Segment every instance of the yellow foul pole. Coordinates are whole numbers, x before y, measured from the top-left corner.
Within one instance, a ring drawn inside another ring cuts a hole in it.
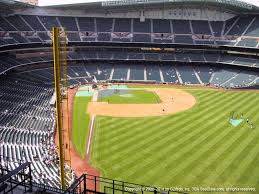
[[[65,190],[65,178],[64,173],[65,175],[64,168],[64,155],[63,150],[62,122],[62,109],[61,102],[62,104],[61,96],[61,92],[60,83],[61,79],[60,66],[60,59],[59,50],[60,52],[59,43],[59,29],[55,27],[54,26],[52,30],[53,42],[53,48],[54,68],[54,77],[56,96],[56,123],[58,134],[59,142],[59,149],[60,177],[61,189]]]

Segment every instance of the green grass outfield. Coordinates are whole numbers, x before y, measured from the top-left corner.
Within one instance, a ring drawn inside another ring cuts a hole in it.
[[[76,151],[80,154],[81,158],[84,158],[86,153],[86,148],[88,133],[88,129],[90,120],[90,116],[91,115],[87,114],[87,105],[90,100],[91,102],[91,98],[93,97],[87,96],[75,96],[74,100],[73,111],[72,131],[72,142]]]
[[[100,117],[96,118],[93,142],[91,152],[91,163],[101,171],[102,176],[148,185],[170,187],[255,187],[257,192],[239,192],[242,193],[259,193],[259,108],[258,104],[259,100],[259,93],[253,92],[239,92],[196,89],[187,91],[196,97],[197,103],[193,108],[184,112],[169,116],[137,118],[122,118]],[[244,113],[244,119],[248,117],[254,124],[256,128],[251,130],[245,121],[241,125],[234,127],[228,123],[231,111],[238,111],[239,114]]]
[[[139,89],[137,90],[131,90],[124,93],[118,94],[114,94],[111,96],[103,97],[98,101],[107,102],[111,104],[153,104],[161,102],[159,96],[155,93],[151,91],[143,90]],[[125,96],[123,97],[122,95],[131,95],[133,96],[125,97]]]

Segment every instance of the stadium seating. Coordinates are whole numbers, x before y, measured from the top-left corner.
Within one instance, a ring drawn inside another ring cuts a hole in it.
[[[200,84],[198,79],[197,78],[193,69],[194,68],[188,67],[187,68],[184,66],[179,66],[179,64],[176,68],[176,69],[179,73],[183,83],[186,84]]]
[[[224,70],[220,70],[216,72],[215,73],[213,76],[212,81],[211,79],[211,84],[216,86],[220,86],[224,85],[224,83],[232,79],[237,75],[238,75],[239,71],[231,69],[230,70],[226,70],[222,69]]]
[[[127,80],[127,78],[129,67],[125,65],[116,65],[118,66],[114,67],[114,70],[112,75],[111,78],[117,80]]]
[[[164,65],[160,67],[163,77],[164,80],[162,81],[165,82],[172,84],[176,84],[180,83],[178,79],[178,77],[176,73],[175,67],[172,65]]]
[[[144,80],[144,76],[145,68],[143,65],[133,65],[131,66],[130,67],[130,80]]]
[[[53,68],[42,69],[29,71],[18,73],[12,76],[4,77],[0,77],[0,105],[1,109],[0,114],[0,140],[2,143],[0,146],[0,154],[4,156],[33,162],[32,168],[34,179],[39,183],[44,183],[54,187],[59,187],[58,168],[58,161],[56,151],[52,149],[54,129],[54,108],[50,107],[49,104],[53,91]],[[74,85],[79,85],[95,81],[102,81],[110,79],[125,80],[154,80],[157,82],[164,82],[176,84],[182,83],[185,84],[206,84],[210,83],[217,86],[230,87],[246,86],[259,81],[258,74],[245,71],[230,69],[222,69],[204,66],[197,66],[195,67],[183,65],[128,65],[116,64],[112,65],[108,64],[88,65],[80,65],[68,67],[69,84]],[[12,164],[11,168],[14,169],[16,166]]]
[[[213,62],[224,63],[233,65],[252,66],[256,66],[259,64],[259,60],[247,57],[239,57],[232,55],[224,55],[217,53],[203,53],[196,51],[185,53],[180,52],[174,53],[148,53],[142,52],[144,53],[117,51],[112,51],[102,50],[100,51],[91,50],[83,52],[84,51],[70,52],[68,54],[68,60],[85,60],[89,59],[104,60],[141,60],[160,61],[158,60],[165,61],[169,61],[192,62]],[[10,55],[11,56],[2,56],[0,59],[0,73],[1,73],[11,68],[21,65],[36,63],[44,63],[51,62],[53,59],[52,55],[45,55],[40,57],[36,56],[24,58],[16,58]]]
[[[146,19],[144,21],[140,21],[140,19],[116,18],[108,18],[72,17],[56,16],[15,15],[13,16],[0,16],[0,31],[7,32],[11,32],[1,34],[0,41],[0,45],[21,43],[40,42],[50,41],[50,33],[52,26],[63,26],[68,32],[68,41],[94,41],[135,42],[175,43],[196,44],[211,44],[228,45],[248,47],[258,47],[258,32],[259,20],[258,16],[242,16],[231,18],[225,22],[219,21],[184,20]],[[29,36],[33,33],[33,38]],[[93,36],[98,37],[96,40]]]
[[[1,93],[0,98],[0,105],[1,109],[0,114],[0,139],[1,143],[0,148],[0,153],[3,157],[32,162],[33,179],[38,183],[44,183],[55,188],[59,186],[59,178],[57,154],[53,145],[55,124],[54,108],[50,107],[49,104],[50,99],[53,93],[53,87],[45,84],[43,82],[39,83],[28,81],[26,77],[29,77],[33,74],[27,72],[25,77],[22,73],[14,77],[16,78],[0,78],[0,89]],[[14,164],[10,165],[10,169],[14,169],[18,166]],[[2,159],[1,163],[5,163]]]
[[[204,3],[200,12],[195,1],[195,9],[185,9],[188,3],[180,6],[180,11],[173,7],[166,8],[167,2],[157,9],[151,9],[156,2],[146,6],[147,2],[134,3],[123,1],[121,2],[102,2],[89,4],[90,9],[100,4],[97,10],[89,11],[87,5],[81,10],[71,5],[66,5],[66,10],[61,10],[59,6],[46,8],[32,6],[27,9],[22,6],[10,12],[1,9],[0,18],[0,156],[5,159],[0,161],[1,165],[8,165],[9,169],[14,170],[18,165],[8,160],[19,160],[31,162],[32,174],[34,182],[57,188],[60,187],[60,180],[58,149],[55,143],[56,123],[55,107],[51,103],[54,93],[53,57],[51,48],[53,27],[63,27],[66,31],[68,44],[67,55],[68,65],[67,70],[68,86],[73,87],[88,84],[119,82],[127,82],[186,85],[204,85],[228,88],[251,87],[259,83],[259,61],[254,53],[255,49],[259,47],[259,15],[254,14],[238,15],[234,12],[225,12],[223,7],[210,9],[205,8],[209,2]],[[71,172],[72,176],[67,175],[66,184],[72,183],[77,177],[71,168],[65,164],[66,172]],[[232,7],[231,2],[227,2],[227,9]],[[107,184],[100,185],[94,187],[104,186],[107,190]],[[128,2],[130,7],[130,11],[126,10]],[[81,192],[80,182],[77,192]],[[197,167],[197,173],[202,168]],[[114,185],[118,181],[113,181],[113,190]],[[157,43],[155,44],[141,44],[143,43]],[[185,176],[178,173],[179,177]]]
[[[222,85],[222,86],[227,87],[243,87],[248,85],[256,79],[258,77],[254,74],[253,74],[246,72],[241,72],[236,76],[235,76],[231,79],[223,84]]]
[[[150,65],[146,66],[146,76],[147,80],[154,80],[158,82],[161,82],[161,79],[159,67],[158,65]]]

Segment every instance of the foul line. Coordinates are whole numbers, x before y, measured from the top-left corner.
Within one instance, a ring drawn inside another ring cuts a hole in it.
[[[91,141],[92,134],[94,123],[95,117],[93,114],[91,121],[90,131],[88,139],[87,152],[87,156],[89,154]]]

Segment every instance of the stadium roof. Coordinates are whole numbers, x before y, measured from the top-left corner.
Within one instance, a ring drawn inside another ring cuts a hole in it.
[[[61,8],[82,9],[80,8],[87,9],[106,9],[111,8],[115,9],[124,8],[129,9],[155,7],[160,7],[171,6],[184,7],[197,6],[201,7],[214,6],[238,12],[254,12],[259,13],[259,0],[55,0],[57,1],[49,0],[40,0],[40,5],[42,5],[41,1],[52,2],[50,3],[56,2],[56,5],[51,4],[43,7],[54,8]],[[35,7],[35,6],[24,3],[17,0],[0,0],[0,11],[3,13],[7,13],[14,9],[24,8]],[[76,3],[80,1],[82,3]]]
[[[6,14],[10,13],[14,12],[12,11],[13,9],[24,8],[34,7],[34,6],[29,4],[13,0],[0,0],[0,13],[3,14],[8,13]]]
[[[1,9],[5,7],[5,8],[8,7],[12,9],[13,8],[21,8],[28,7],[32,7],[34,6],[23,2],[22,2],[14,0],[0,0],[0,7]]]
[[[86,3],[101,2],[109,4],[109,2],[111,2],[116,4],[120,1],[122,5],[123,4],[130,2],[137,4],[139,4],[145,2],[166,2],[167,0],[55,0],[56,1],[50,0],[39,0],[39,5],[42,6],[58,5],[71,4]],[[237,2],[238,4],[238,1],[253,5],[259,7],[259,0],[237,0],[239,1],[233,0],[229,0],[230,3],[235,2],[235,3]],[[228,1],[224,0],[213,0],[214,2],[216,1],[228,4]],[[199,1],[203,2],[207,0],[197,0],[195,1]],[[169,1],[174,2],[178,0],[176,0],[168,0]],[[185,0],[181,0],[179,1],[183,1]]]
[[[215,6],[235,11],[258,11],[259,9],[259,0],[74,0],[77,2],[81,2],[75,4],[71,2],[75,2],[72,0],[57,0],[56,3],[61,3],[63,4],[55,5],[47,5],[47,7],[64,8],[64,7],[69,8],[83,8],[83,6],[86,10],[88,8],[92,9],[93,7],[102,9],[105,8],[110,8],[129,7],[127,8],[134,7],[143,7],[157,6],[161,5],[163,6],[167,5],[180,6],[186,6],[195,5],[204,7],[209,6]],[[52,2],[54,1],[46,0],[41,0],[44,1],[48,2]],[[40,5],[42,5],[41,1],[40,0]]]

